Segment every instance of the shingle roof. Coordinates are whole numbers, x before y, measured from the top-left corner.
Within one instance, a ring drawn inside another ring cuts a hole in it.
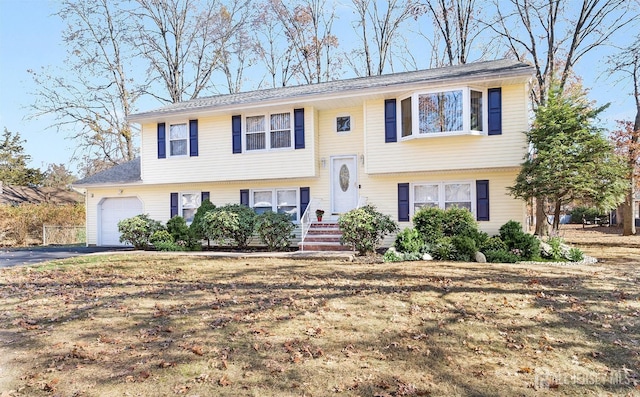
[[[74,186],[95,185],[122,184],[133,183],[137,183],[141,182],[141,176],[140,159],[139,157],[125,163],[120,164],[82,179],[73,183]]]
[[[168,105],[151,111],[138,113],[130,116],[129,121],[138,121],[150,118],[186,112],[196,112],[214,108],[239,106],[243,104],[290,99],[300,99],[304,97],[369,90],[420,83],[435,82],[444,82],[466,78],[482,79],[489,78],[504,78],[520,76],[532,76],[533,68],[527,64],[514,60],[502,59],[502,60],[479,62],[462,65],[384,75],[355,78],[314,84],[266,89],[233,94],[212,96]]]

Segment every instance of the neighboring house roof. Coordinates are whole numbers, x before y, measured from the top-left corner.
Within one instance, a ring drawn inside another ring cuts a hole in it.
[[[33,187],[13,185],[4,185],[0,183],[0,205],[16,205],[28,203],[30,204],[49,203],[59,205],[80,203],[84,202],[84,196],[80,193],[63,188],[47,187]]]
[[[75,186],[82,187],[90,185],[104,185],[141,183],[141,179],[140,158],[138,157],[126,163],[117,165],[105,170],[77,181],[72,184]]]
[[[442,84],[463,79],[475,79],[479,80],[494,79],[505,79],[519,77],[530,78],[533,73],[533,67],[519,61],[503,59],[503,60],[480,62],[418,71],[397,73],[385,75],[364,77],[313,84],[273,88],[233,94],[212,96],[173,104],[151,111],[138,113],[130,116],[129,121],[134,122],[182,113],[199,113],[216,109],[237,107],[244,104],[299,100],[306,98],[328,95],[343,94],[349,92],[361,95],[391,87],[400,87],[413,84],[433,82]]]

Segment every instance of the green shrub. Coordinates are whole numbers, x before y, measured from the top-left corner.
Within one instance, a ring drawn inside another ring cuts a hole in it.
[[[175,243],[184,250],[192,251],[197,250],[201,250],[202,247],[200,242],[195,236],[193,231],[186,223],[185,219],[180,216],[174,216],[168,221],[166,226],[168,233],[170,233]]]
[[[157,248],[158,243],[159,244],[166,243],[173,243],[174,239],[170,233],[166,230],[158,230],[153,233],[150,237],[149,242]]]
[[[195,238],[201,240],[206,238],[203,227],[202,220],[205,213],[212,211],[216,209],[216,207],[209,199],[205,199],[201,204],[194,215],[193,221],[190,226],[190,230]]]
[[[295,225],[293,224],[289,215],[281,213],[275,213],[271,211],[268,211],[257,216],[256,221],[256,230],[260,239],[267,247],[271,251],[286,250],[291,244],[291,239],[295,236],[291,233],[295,230]]]
[[[579,262],[583,260],[584,260],[584,253],[579,249],[574,247],[569,250],[568,255],[568,259],[573,262]]]
[[[475,240],[471,237],[463,235],[458,235],[451,237],[451,244],[456,248],[452,254],[452,260],[469,262],[475,258],[475,254],[477,251],[477,246]]]
[[[383,261],[386,262],[399,262],[404,261],[404,256],[401,251],[400,253],[394,249],[389,249],[384,253],[383,257]]]
[[[554,261],[559,261],[563,259],[562,245],[563,241],[561,237],[550,237],[547,242],[551,248],[548,258]]]
[[[398,230],[397,224],[392,220],[390,216],[378,212],[374,206],[367,205],[362,207],[348,212],[339,217],[338,223],[342,234],[342,243],[353,247],[362,255],[374,251],[382,241],[385,236]]]
[[[215,241],[220,245],[230,244],[244,249],[248,244],[253,234],[255,228],[256,214],[252,209],[242,205],[236,204],[229,204],[207,212],[202,217],[201,223],[203,227],[204,235],[207,239]]]
[[[444,235],[452,237],[457,236],[467,236],[476,239],[478,232],[478,225],[472,213],[465,208],[452,207],[444,211],[443,230]]]
[[[227,245],[232,238],[231,236],[235,234],[240,228],[237,214],[218,208],[219,209],[205,213],[201,220],[205,237],[219,245]]]
[[[429,243],[433,243],[445,236],[443,228],[445,216],[444,211],[436,207],[423,207],[416,212],[412,220],[415,228],[422,236],[425,242]]]
[[[498,236],[494,236],[489,238],[481,244],[479,250],[484,253],[491,251],[503,251],[507,252],[508,248],[506,244]]]
[[[398,233],[395,240],[394,245],[395,249],[400,252],[409,253],[424,253],[428,251],[428,247],[420,233],[416,229],[412,228],[406,228]]]
[[[154,245],[155,249],[159,251],[184,251],[184,247],[179,245],[176,243],[172,241],[161,241]]]
[[[486,258],[487,262],[496,263],[513,263],[517,262],[522,259],[517,255],[504,249],[491,249],[483,252]]]
[[[441,260],[456,260],[456,249],[453,243],[451,237],[441,237],[432,244],[431,254],[434,259]]]
[[[531,260],[539,257],[540,253],[540,241],[534,236],[524,232],[520,223],[512,220],[504,224],[500,229],[500,237],[507,246],[507,249],[511,252],[516,254],[523,260]]]
[[[386,262],[414,261],[419,261],[423,259],[423,254],[418,252],[399,252],[394,249],[388,249],[383,256],[383,261]]]
[[[150,238],[154,232],[164,229],[163,225],[158,221],[149,218],[149,214],[143,214],[122,220],[118,224],[118,229],[121,234],[119,240],[123,243],[127,243],[133,245],[135,249],[143,249],[147,248],[150,242]]]

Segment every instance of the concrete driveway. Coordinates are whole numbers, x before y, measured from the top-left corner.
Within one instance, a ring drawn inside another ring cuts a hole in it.
[[[98,252],[104,252],[128,250],[132,248],[104,247],[86,247],[52,246],[45,246],[42,247],[6,248],[0,248],[0,268],[21,265],[33,264],[60,259],[68,258]]]

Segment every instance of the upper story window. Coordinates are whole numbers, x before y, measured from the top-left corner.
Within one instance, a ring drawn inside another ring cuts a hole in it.
[[[483,91],[465,88],[432,92],[417,92],[401,100],[399,112],[401,138],[439,136],[450,134],[473,133],[483,133],[484,120],[486,116],[483,104]]]
[[[285,113],[278,113],[267,115],[250,116],[246,117],[245,144],[246,151],[261,150],[291,148],[293,139],[292,138],[293,131],[291,121],[292,119],[290,111]]]
[[[170,125],[169,138],[169,150],[170,156],[186,156],[188,153],[188,139],[189,137],[187,125],[186,123],[182,124],[174,124]]]

